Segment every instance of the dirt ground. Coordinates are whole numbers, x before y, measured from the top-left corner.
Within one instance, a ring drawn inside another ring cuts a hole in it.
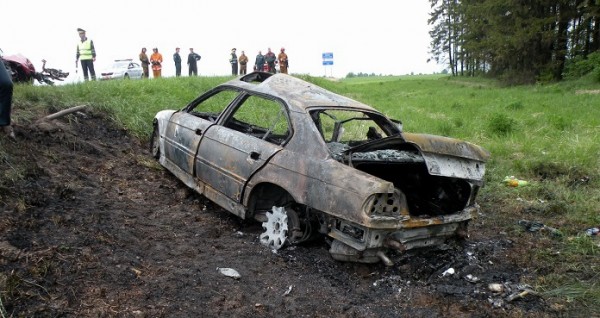
[[[471,223],[471,238],[464,242],[450,243],[442,247],[390,255],[396,265],[343,263],[330,258],[327,239],[274,252],[258,243],[262,224],[238,219],[188,189],[150,157],[147,145],[133,138],[100,115],[80,112],[54,121],[40,124],[16,125],[17,143],[0,136],[0,145],[6,157],[0,159],[0,291],[2,317],[408,317],[547,317],[564,315],[560,308],[529,289],[536,271],[510,255],[522,255],[529,246],[497,229],[486,227],[486,211]],[[221,273],[218,268],[233,268],[242,276],[237,280]]]

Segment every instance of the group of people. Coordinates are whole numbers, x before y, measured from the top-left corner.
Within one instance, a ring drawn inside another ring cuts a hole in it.
[[[94,63],[96,59],[96,54],[93,41],[87,38],[85,29],[77,28],[80,37],[80,41],[77,46],[76,61],[80,61],[85,81],[88,81],[90,76],[92,80],[96,79],[94,67]],[[289,66],[288,57],[285,52],[285,48],[282,47],[277,57],[270,47],[264,56],[260,50],[254,62],[254,71],[266,71],[272,73],[277,73],[276,66],[278,63],[280,73],[287,74]],[[153,48],[153,53],[148,57],[146,48],[142,48],[138,56],[142,66],[144,78],[149,78],[149,69],[152,68],[153,76],[155,78],[161,77],[163,60],[162,54],[158,52],[158,48]],[[241,51],[239,58],[236,53],[236,48],[232,48],[229,60],[231,65],[232,75],[237,76],[239,67],[239,75],[243,75],[247,74],[247,67],[249,60],[244,51]],[[188,71],[188,76],[197,76],[198,72],[197,62],[202,58],[199,54],[195,53],[193,48],[189,48],[190,52],[187,59]],[[177,77],[181,76],[181,70],[182,60],[179,47],[177,47],[173,55],[173,59],[175,66],[175,74]]]
[[[0,67],[0,127],[9,137],[14,139],[15,135],[11,125],[11,120],[10,116],[11,110],[13,90],[13,84],[10,75],[5,67]],[[85,81],[90,79],[95,80],[96,76],[94,65],[96,58],[96,53],[93,41],[86,36],[86,31],[80,28],[77,29],[80,39],[77,46],[76,57],[76,66],[80,61]],[[269,47],[267,52],[264,56],[260,50],[255,58],[254,71],[265,71],[265,64],[267,67],[266,71],[272,73],[276,73],[276,64],[279,64],[279,72],[287,75],[289,66],[288,57],[283,47],[280,52],[276,57]],[[143,77],[148,78],[150,65],[155,79],[161,76],[163,57],[157,48],[153,48],[153,53],[148,57],[146,48],[142,48],[139,57],[143,71]],[[239,58],[236,53],[236,48],[232,48],[229,61],[232,68],[232,75],[238,76],[238,64],[239,66],[239,74],[243,75],[247,74],[247,66],[249,59],[242,50]],[[188,71],[189,76],[197,76],[198,72],[197,63],[201,58],[200,54],[195,53],[193,48],[189,48],[190,52],[187,59]],[[180,48],[176,48],[173,57],[177,77],[181,76],[181,67],[182,59],[180,55]]]
[[[254,71],[265,71],[265,64],[266,66],[266,71],[272,73],[277,73],[276,64],[279,64],[279,69],[280,73],[288,74],[289,63],[287,54],[285,52],[285,48],[282,47],[279,54],[276,56],[269,47],[266,54],[264,56],[260,50],[255,58]],[[229,61],[232,68],[232,75],[237,76],[238,74],[238,63],[240,71],[238,75],[245,75],[247,71],[248,58],[242,50],[239,59],[236,54],[236,48],[232,48]]]
[[[96,59],[96,54],[94,45],[92,40],[87,38],[85,29],[77,28],[80,37],[80,41],[77,46],[76,57],[76,64],[80,61],[85,81],[90,79],[95,80],[96,76],[94,67],[94,63]],[[153,77],[156,78],[161,77],[163,60],[163,57],[156,47],[152,49],[153,53],[149,56],[146,54],[147,50],[144,46],[139,54],[139,59],[142,66],[144,78],[149,78],[149,69],[152,68]],[[201,59],[201,56],[193,51],[193,48],[190,48],[187,61],[189,72],[189,76],[198,76],[197,62]],[[180,54],[180,48],[176,48],[173,58],[176,70],[176,76],[181,76],[181,66],[182,60]]]
[[[153,48],[153,53],[149,58],[146,53],[146,48],[142,48],[139,57],[139,59],[142,65],[144,79],[149,77],[149,66],[152,65],[153,77],[156,78],[161,77],[163,59],[162,54],[158,53],[158,48]],[[189,48],[190,52],[187,59],[188,71],[189,76],[197,76],[198,72],[197,63],[201,58],[200,54],[195,53],[193,48]],[[175,65],[176,75],[177,77],[181,76],[182,64],[182,60],[179,47],[177,47],[173,56],[173,60]]]

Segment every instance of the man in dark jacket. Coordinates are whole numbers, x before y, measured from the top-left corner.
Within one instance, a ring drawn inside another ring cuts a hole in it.
[[[232,69],[232,75],[237,76],[238,74],[238,59],[236,53],[236,48],[233,48],[231,51],[230,59],[229,61],[231,65]]]
[[[189,76],[193,76],[191,75],[197,76],[198,72],[197,67],[197,63],[201,58],[201,56],[193,51],[193,48],[190,48],[190,52],[188,56],[187,62],[189,70]]]
[[[144,47],[139,55],[139,59],[141,63],[143,71],[143,78],[149,78],[149,66],[150,62],[147,54],[146,53],[146,48]]]
[[[180,49],[178,46],[176,49],[176,51],[173,56],[173,58],[175,65],[176,73],[176,77],[182,76],[181,75],[181,61],[182,61],[179,53]]]
[[[268,48],[268,51],[266,55],[265,54],[265,59],[268,66],[268,72],[273,73],[273,74],[276,73],[275,64],[275,62],[277,59],[276,55],[272,52],[270,48]]]
[[[263,70],[265,63],[265,58],[263,54],[262,56],[262,51],[259,51],[257,56],[256,56],[254,68],[255,71],[263,71]]]

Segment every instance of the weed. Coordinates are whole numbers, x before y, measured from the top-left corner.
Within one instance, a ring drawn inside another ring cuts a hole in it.
[[[492,116],[488,122],[488,127],[491,133],[502,136],[507,135],[511,133],[515,130],[516,122],[515,120],[502,113],[497,113]]]

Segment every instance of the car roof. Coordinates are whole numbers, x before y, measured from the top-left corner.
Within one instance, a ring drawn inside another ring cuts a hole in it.
[[[372,107],[352,99],[332,92],[296,77],[281,73],[273,74],[262,72],[254,72],[249,74],[221,84],[223,86],[231,86],[240,88],[245,90],[269,95],[277,97],[287,102],[291,110],[301,111],[304,112],[307,108],[320,106],[331,107],[348,107],[380,113]]]

